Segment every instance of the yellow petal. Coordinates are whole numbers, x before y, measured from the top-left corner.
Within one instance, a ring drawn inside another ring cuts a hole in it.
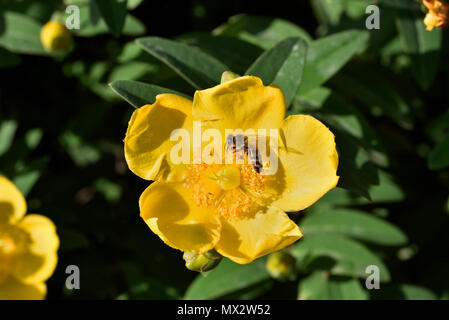
[[[32,214],[27,216],[19,223],[19,227],[26,231],[31,240],[29,247],[18,255],[16,259],[16,264],[13,273],[15,277],[25,283],[34,283],[46,281],[53,273],[56,267],[58,259],[56,252],[59,246],[59,239],[56,233],[56,229],[51,220],[41,215]]]
[[[332,133],[326,126],[316,119],[310,116],[302,115],[294,115],[285,119],[281,129],[281,140],[283,140],[285,145],[279,148],[279,167],[274,179],[266,179],[272,183],[267,183],[268,187],[273,189],[277,193],[279,197],[273,204],[285,211],[290,212],[302,210],[311,205],[331,189],[335,187],[339,178],[336,173],[338,164],[338,155],[336,150],[335,139]]]
[[[45,283],[24,284],[11,277],[10,277],[5,281],[0,284],[0,300],[42,300],[45,298],[47,290]]]
[[[20,220],[24,215],[26,211],[26,202],[22,194],[12,182],[4,177],[0,177],[0,223],[14,223]]]
[[[190,190],[186,189],[182,183],[171,183],[155,182],[145,190],[140,199],[140,209],[142,217],[153,232],[157,234],[166,244],[174,248],[182,251],[203,253],[213,248],[218,240],[221,228],[218,216],[211,210],[205,208],[197,207],[190,199]]]
[[[125,157],[130,170],[142,178],[148,180],[163,179],[167,179],[175,167],[181,168],[170,161],[170,152],[172,147],[178,141],[170,141],[170,136],[174,129],[185,129],[190,133],[192,129],[192,121],[191,117],[192,107],[192,102],[185,98],[172,94],[162,94],[157,96],[154,104],[150,105],[146,105],[134,111],[130,121],[124,142],[125,144]]]
[[[264,86],[260,78],[252,76],[245,76],[224,83],[208,89],[197,91],[194,96],[193,109],[193,116],[195,120],[209,120],[213,126],[220,130],[229,129],[275,129],[279,128],[285,116],[285,101],[284,96],[280,88],[274,85]]]
[[[53,253],[57,251],[59,246],[59,238],[56,232],[56,228],[53,222],[48,218],[44,216],[36,214],[28,214],[18,225],[27,232],[31,237],[32,243],[29,249],[34,253],[38,254],[42,254]]]
[[[222,232],[220,240],[215,248],[219,253],[237,263],[244,264],[250,263],[255,259],[262,256],[281,249],[293,243],[303,236],[298,226],[281,210],[275,207],[268,207],[263,211],[256,213],[253,217],[245,218],[222,218]]]

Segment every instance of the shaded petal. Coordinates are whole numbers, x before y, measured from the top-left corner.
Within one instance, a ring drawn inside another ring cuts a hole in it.
[[[155,182],[145,190],[140,199],[140,206],[141,216],[153,232],[157,234],[166,244],[174,248],[182,251],[203,253],[213,248],[219,239],[221,226],[218,216],[210,209],[198,207],[190,200],[190,190],[186,189],[182,183],[171,183]]]
[[[0,300],[42,300],[45,298],[47,290],[45,283],[24,284],[11,277],[10,277],[0,284]]]
[[[285,145],[279,149],[279,168],[272,181],[277,182],[267,186],[274,189],[279,198],[272,203],[285,211],[290,212],[302,210],[313,204],[328,191],[336,186],[339,178],[337,175],[338,159],[335,142],[335,138],[331,131],[323,124],[313,117],[304,115],[294,115],[285,119],[281,129],[281,139]]]
[[[227,129],[275,129],[279,128],[285,116],[285,98],[280,88],[274,85],[264,86],[260,78],[252,76],[245,76],[224,83],[208,89],[197,91],[194,96],[193,109],[193,116],[195,120],[210,120],[213,125],[215,122],[215,127],[222,130]]]
[[[237,263],[244,264],[250,263],[257,258],[281,249],[293,243],[303,236],[298,226],[281,210],[275,207],[267,207],[264,211],[260,211],[250,218],[240,218],[222,219],[222,232],[220,240],[215,248],[219,253]]]
[[[54,252],[43,255],[39,255],[32,252],[24,252],[17,256],[12,275],[19,280],[24,283],[34,283],[43,282],[47,280],[53,273],[56,267],[58,259],[57,254]]]
[[[51,220],[43,216],[35,214],[29,214],[17,225],[21,228],[29,235],[31,241],[27,249],[17,256],[13,274],[16,278],[25,283],[34,283],[46,281],[53,273],[57,264],[58,258],[56,253],[59,246],[59,239],[56,233],[56,228]]]
[[[22,194],[14,184],[9,180],[4,177],[0,176],[0,223],[14,223],[18,221],[25,215],[26,209],[26,203],[25,199]]]
[[[173,179],[169,175],[174,173],[173,169],[183,167],[174,165],[170,160],[170,149],[179,141],[170,141],[170,135],[176,129],[185,129],[190,133],[192,130],[192,121],[191,117],[192,107],[192,102],[185,98],[172,94],[162,94],[157,96],[154,104],[150,105],[146,105],[134,111],[129,123],[125,139],[125,158],[130,170],[142,178],[147,180],[164,179]]]

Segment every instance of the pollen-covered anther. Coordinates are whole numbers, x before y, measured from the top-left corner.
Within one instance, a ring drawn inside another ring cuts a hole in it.
[[[199,207],[210,207],[214,198],[213,194],[207,191],[202,180],[202,174],[207,170],[209,166],[203,163],[201,164],[195,164],[187,166],[188,170],[188,175],[184,182],[185,187],[191,190],[191,200]]]
[[[247,189],[257,194],[261,194],[264,190],[265,186],[264,179],[265,181],[264,176],[260,174],[256,171],[252,165],[242,165],[241,170],[242,181],[242,185]]]

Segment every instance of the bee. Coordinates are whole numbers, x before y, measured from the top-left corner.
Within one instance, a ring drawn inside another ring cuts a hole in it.
[[[239,156],[243,159],[245,154],[247,156],[255,171],[260,174],[263,168],[263,166],[260,160],[261,158],[258,150],[256,144],[249,144],[248,136],[239,134],[237,135],[230,135],[226,138],[225,149],[227,151],[231,151]]]

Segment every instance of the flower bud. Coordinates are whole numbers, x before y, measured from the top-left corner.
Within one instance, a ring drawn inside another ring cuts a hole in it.
[[[289,280],[293,280],[295,277],[295,261],[294,257],[287,253],[279,251],[271,254],[269,256],[266,263],[266,268],[269,274],[274,278],[281,281]]]
[[[65,25],[59,22],[54,21],[50,21],[45,24],[42,29],[40,34],[41,42],[45,49],[52,51],[67,51],[72,43],[72,36],[71,32],[67,29]]]
[[[224,83],[237,78],[241,76],[237,74],[230,71],[226,71],[222,73],[221,79],[221,83]]]
[[[214,250],[211,250],[203,254],[199,254],[194,252],[184,252],[183,257],[185,261],[186,268],[193,271],[200,272],[204,272],[209,271],[217,267],[221,260],[222,256]]]

